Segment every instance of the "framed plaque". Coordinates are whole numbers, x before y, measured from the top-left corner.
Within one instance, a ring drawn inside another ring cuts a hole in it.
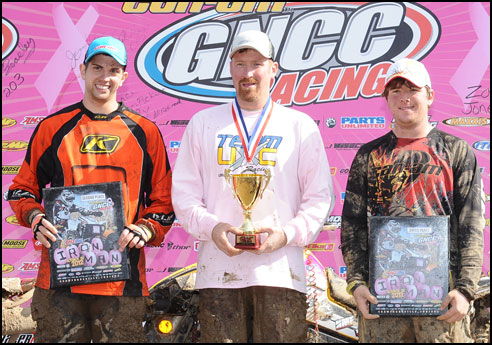
[[[69,286],[92,283],[125,280],[130,278],[129,264],[126,250],[119,252],[117,243],[125,224],[122,188],[120,182],[105,183],[49,188],[43,189],[43,194],[46,217],[58,230],[56,242],[52,242],[49,249],[51,274],[50,281],[51,287]]]
[[[449,216],[419,217],[394,217],[374,216],[369,219],[370,245],[370,260],[369,264],[370,288],[371,293],[378,299],[378,304],[370,304],[370,314],[397,316],[427,316],[440,315],[447,310],[440,311],[441,304],[448,292],[449,284]]]

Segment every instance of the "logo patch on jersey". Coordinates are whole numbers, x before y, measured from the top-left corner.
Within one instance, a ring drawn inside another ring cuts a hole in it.
[[[81,153],[110,153],[114,152],[120,141],[119,137],[111,135],[87,135],[84,139],[82,145],[80,149]]]

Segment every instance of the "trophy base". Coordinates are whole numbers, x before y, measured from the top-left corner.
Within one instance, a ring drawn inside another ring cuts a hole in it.
[[[242,235],[236,235],[236,241],[235,248],[240,249],[252,250],[257,249],[260,247],[259,234],[244,234]]]

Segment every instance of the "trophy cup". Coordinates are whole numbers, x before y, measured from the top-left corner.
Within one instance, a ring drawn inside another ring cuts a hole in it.
[[[243,210],[244,219],[240,229],[244,233],[241,235],[236,235],[236,241],[235,248],[242,249],[257,249],[260,247],[259,238],[259,234],[255,233],[255,228],[251,218],[252,209],[258,199],[262,197],[263,193],[267,186],[271,178],[271,174],[269,170],[265,170],[265,175],[257,174],[253,171],[249,169],[244,170],[241,174],[231,174],[230,169],[225,169],[224,174],[226,181],[232,190],[235,197],[239,202]]]

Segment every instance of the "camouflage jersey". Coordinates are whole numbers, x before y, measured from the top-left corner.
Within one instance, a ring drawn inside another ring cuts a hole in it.
[[[427,216],[450,215],[450,268],[454,287],[464,294],[469,300],[473,299],[475,288],[481,274],[483,254],[484,200],[480,170],[475,156],[470,146],[463,140],[434,128],[427,137],[415,139],[398,138],[391,132],[364,145],[360,148],[353,161],[348,179],[342,217],[341,246],[347,269],[347,282],[358,281],[369,282],[368,229],[368,216]]]

